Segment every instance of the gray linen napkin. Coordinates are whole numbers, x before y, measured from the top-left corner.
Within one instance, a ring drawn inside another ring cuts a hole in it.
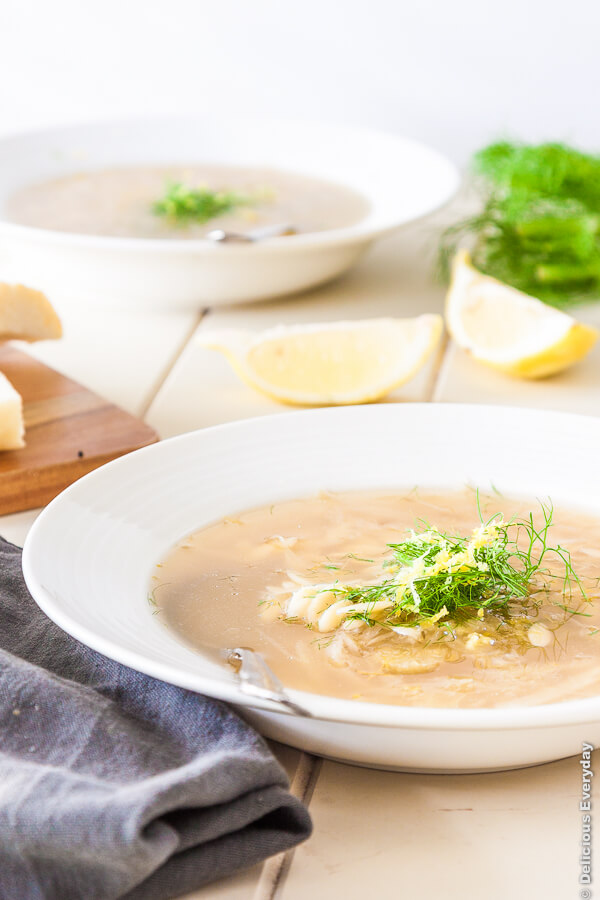
[[[100,655],[65,634],[41,612],[28,593],[21,572],[21,551],[0,538],[0,897],[4,900],[91,900],[172,898],[294,845],[310,835],[311,822],[305,807],[287,792],[287,777],[261,738],[224,704],[147,677]]]

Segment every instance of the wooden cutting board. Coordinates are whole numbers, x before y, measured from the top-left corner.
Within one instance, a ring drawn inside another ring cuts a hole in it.
[[[0,349],[0,368],[23,398],[26,448],[12,451],[0,451],[0,515],[43,506],[67,486],[83,475],[112,459],[158,440],[156,432],[143,422],[27,354],[6,345]]]

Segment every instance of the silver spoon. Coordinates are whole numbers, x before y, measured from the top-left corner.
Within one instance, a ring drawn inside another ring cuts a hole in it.
[[[261,654],[249,648],[241,647],[223,650],[222,652],[226,660],[238,674],[241,690],[249,696],[270,701],[282,707],[288,712],[305,717],[311,717],[311,713],[291,700],[287,695],[282,684],[268,666]]]
[[[294,225],[280,224],[257,228],[244,233],[225,231],[221,229],[216,229],[211,231],[205,235],[205,239],[217,243],[253,243],[272,238],[277,237],[297,234],[297,230]]]

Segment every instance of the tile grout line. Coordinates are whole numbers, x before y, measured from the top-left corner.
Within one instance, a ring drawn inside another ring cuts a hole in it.
[[[171,354],[167,363],[148,392],[142,404],[138,413],[139,417],[144,420],[157,397],[185,350],[189,345],[194,335],[205,316],[209,313],[209,308],[204,308],[195,313],[192,323],[185,333],[183,338],[178,344],[174,352]]]
[[[294,856],[295,847],[265,861],[252,900],[281,900],[286,879]],[[321,769],[322,759],[302,751],[290,789],[293,795],[309,806],[316,783]]]
[[[312,798],[321,770],[323,758],[303,752],[294,779],[292,787],[298,791],[297,795],[309,809]],[[273,884],[271,893],[266,900],[282,900],[284,889],[294,856],[296,848],[292,849],[284,854],[277,877]]]

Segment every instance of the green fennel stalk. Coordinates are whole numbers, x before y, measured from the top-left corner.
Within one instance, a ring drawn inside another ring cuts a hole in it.
[[[449,262],[458,245],[469,237],[474,265],[483,272],[553,305],[562,306],[578,299],[600,297],[600,156],[584,153],[561,143],[529,145],[499,141],[486,147],[474,155],[472,169],[482,195],[483,207],[481,212],[453,225],[444,232],[440,248],[441,271],[447,271]]]

